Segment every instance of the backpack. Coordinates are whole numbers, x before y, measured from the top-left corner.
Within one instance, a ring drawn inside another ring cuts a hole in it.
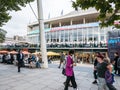
[[[111,71],[107,70],[105,73],[105,77],[106,83],[113,84],[114,80],[114,75],[109,72]]]

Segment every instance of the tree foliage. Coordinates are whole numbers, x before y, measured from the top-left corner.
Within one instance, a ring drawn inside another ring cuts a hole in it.
[[[75,7],[76,11],[79,7],[82,9],[87,9],[91,7],[96,9],[99,13],[98,20],[102,21],[101,22],[101,24],[100,24],[103,28],[105,26],[109,26],[113,25],[115,20],[119,20],[120,19],[120,15],[118,15],[118,13],[120,10],[120,0],[75,0],[77,1],[72,1],[72,5],[74,9]]]
[[[14,10],[15,11],[21,10],[21,7],[25,7],[27,3],[34,1],[35,0],[0,0],[0,26],[5,25],[3,24],[7,22],[11,19],[11,15],[10,17],[9,12]]]
[[[0,43],[3,43],[5,39],[5,33],[4,35],[1,31],[0,34]]]

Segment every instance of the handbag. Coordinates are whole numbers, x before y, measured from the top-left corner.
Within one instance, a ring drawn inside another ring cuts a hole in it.
[[[109,72],[109,71],[108,69],[105,73],[105,77],[106,83],[113,84],[114,80],[114,75]]]
[[[66,75],[65,68],[62,69],[62,74],[65,75]]]

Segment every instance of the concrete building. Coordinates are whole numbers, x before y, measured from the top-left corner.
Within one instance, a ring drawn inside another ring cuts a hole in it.
[[[4,43],[1,44],[6,45],[13,45],[23,43],[29,43],[26,41],[26,37],[24,36],[20,36],[16,35],[12,37],[6,37]]]

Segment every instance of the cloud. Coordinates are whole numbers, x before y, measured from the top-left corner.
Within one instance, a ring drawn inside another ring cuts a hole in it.
[[[10,14],[12,17],[12,19],[7,23],[2,28],[7,31],[7,36],[9,37],[13,37],[14,35],[18,35],[22,36],[27,34],[27,25],[30,23],[37,21],[37,20],[32,11],[30,7],[28,6],[30,5],[26,5],[26,7],[22,7],[22,10],[20,11],[14,12],[16,11],[11,12]],[[43,2],[43,11],[44,19],[48,19],[48,16],[50,12],[50,17],[52,18],[58,16],[60,16],[62,10],[63,10],[63,14],[65,14],[73,10],[71,5],[71,1],[70,3],[71,0],[42,0]],[[37,12],[37,0],[35,0],[35,2],[31,3],[31,5],[34,10],[37,16],[38,13]]]

